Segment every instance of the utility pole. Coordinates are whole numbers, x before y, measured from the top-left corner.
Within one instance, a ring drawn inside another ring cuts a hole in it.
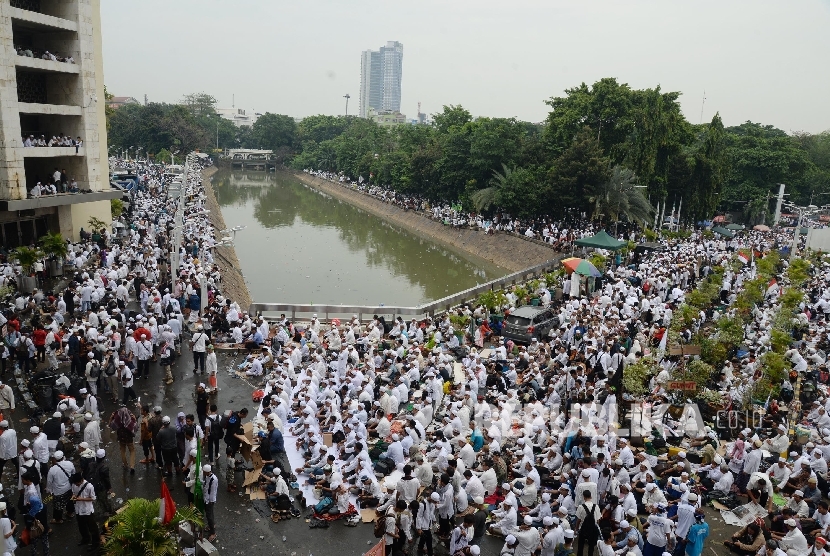
[[[348,105],[350,97],[350,96],[348,93],[342,97],[346,99],[345,114],[345,116],[348,117]]]
[[[702,124],[702,120],[705,103],[706,98],[705,95],[705,89],[703,93],[703,94],[701,110],[699,124]]]
[[[779,184],[779,190],[775,212],[774,217],[773,226],[777,226],[780,220],[782,204],[784,199],[785,184]]]

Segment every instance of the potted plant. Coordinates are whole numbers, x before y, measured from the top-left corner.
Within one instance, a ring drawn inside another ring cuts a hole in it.
[[[528,291],[525,287],[521,286],[517,286],[513,292],[517,299],[516,303],[516,307],[527,304],[528,302]]]
[[[20,263],[22,270],[19,280],[18,286],[18,290],[24,293],[31,293],[37,285],[37,279],[35,276],[34,266],[37,260],[43,256],[42,252],[37,249],[26,246],[20,246],[12,252],[12,258]]]
[[[41,250],[48,258],[47,266],[49,271],[49,275],[53,277],[63,275],[63,270],[64,264],[68,250],[68,246],[61,234],[58,232],[56,233],[49,233],[40,239]]]
[[[107,522],[108,533],[103,544],[103,553],[109,556],[143,556],[149,554],[156,556],[175,556],[180,553],[176,538],[176,531],[180,522],[189,522],[199,527],[205,524],[199,511],[191,507],[178,507],[172,519],[167,525],[159,521],[159,500],[150,500],[139,498],[134,498],[127,501],[123,509]]]

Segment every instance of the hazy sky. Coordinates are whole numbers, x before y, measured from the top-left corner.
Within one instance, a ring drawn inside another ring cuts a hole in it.
[[[590,84],[603,77],[615,77],[637,89],[656,86],[682,92],[681,103],[688,120],[698,123],[705,89],[704,122],[718,110],[727,126],[750,120],[793,131],[819,132],[830,128],[830,0],[568,0],[402,0],[232,0],[102,0],[105,83],[113,94],[172,103],[188,92],[207,92],[218,98],[220,107],[230,107],[234,93],[236,107],[300,117],[318,113],[344,114],[344,94],[350,93],[349,112],[358,112],[361,50],[377,49],[392,39],[404,44],[401,112],[414,119],[419,100],[425,113],[439,112],[444,104],[461,104],[477,116],[512,116],[534,122],[543,121],[549,111],[543,101],[583,82]]]

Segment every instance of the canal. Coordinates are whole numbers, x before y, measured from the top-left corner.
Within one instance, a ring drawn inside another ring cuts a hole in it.
[[[388,305],[412,306],[437,299],[507,274],[506,270],[470,255],[462,255],[400,229],[366,212],[310,188],[289,174],[222,170],[211,179],[227,227],[248,226],[236,234],[235,249],[253,300],[257,302]]]

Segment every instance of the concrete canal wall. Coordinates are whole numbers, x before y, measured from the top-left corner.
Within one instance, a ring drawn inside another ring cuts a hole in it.
[[[451,250],[469,254],[482,258],[508,270],[514,272],[545,262],[557,256],[555,251],[540,242],[529,241],[517,236],[501,233],[489,235],[477,230],[452,228],[413,211],[406,211],[394,205],[386,203],[368,195],[304,173],[295,173],[296,178],[307,185],[368,212],[389,222],[398,225],[412,233],[435,242]]]
[[[235,301],[243,308],[250,306],[252,300],[246,283],[241,271],[241,266],[233,247],[219,247],[214,250],[214,260],[220,267],[222,279],[221,290],[226,297]],[[219,170],[212,166],[202,171],[202,177],[206,195],[206,208],[210,210],[209,219],[217,231],[227,228],[218,202],[212,188],[211,178]]]

